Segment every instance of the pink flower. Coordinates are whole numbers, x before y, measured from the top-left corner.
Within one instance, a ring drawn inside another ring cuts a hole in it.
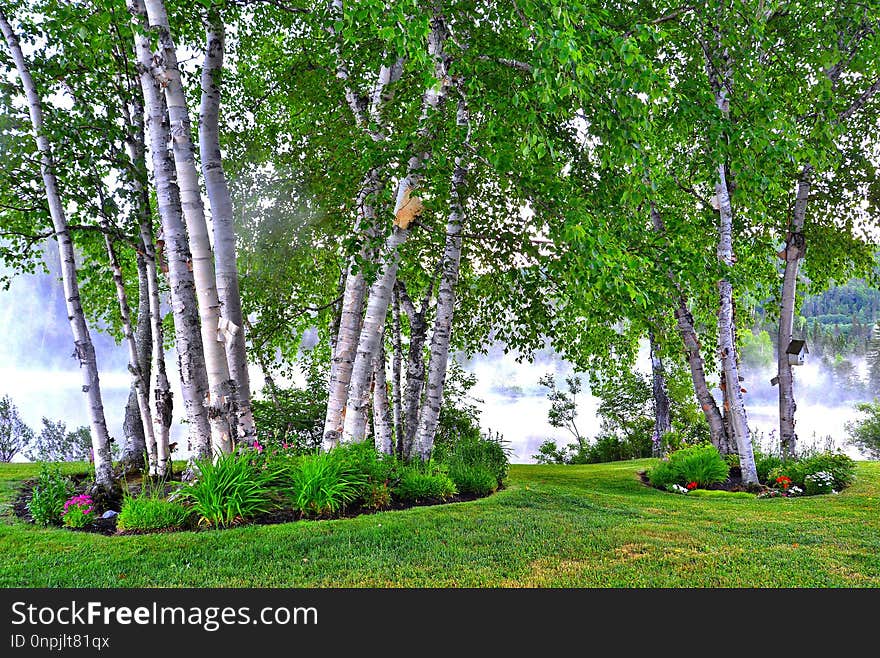
[[[263,450],[263,446],[259,443],[258,439],[255,439],[254,442],[253,446],[256,451],[261,454]]]

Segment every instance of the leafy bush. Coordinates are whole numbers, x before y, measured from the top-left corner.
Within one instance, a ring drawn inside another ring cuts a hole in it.
[[[263,399],[255,399],[251,402],[256,426],[260,428],[261,440],[268,451],[274,449],[304,453],[317,449],[321,446],[327,399],[326,374],[326,365],[306,352],[301,362],[306,382],[305,388],[283,388],[268,385],[264,390]]]
[[[449,469],[449,477],[455,485],[459,493],[485,496],[494,492],[499,486],[497,475],[488,467],[481,463],[475,463],[455,462]]]
[[[546,440],[538,447],[538,454],[532,455],[532,458],[539,464],[566,464],[571,463],[571,457],[569,447],[558,447],[556,443],[552,440]]]
[[[853,482],[855,475],[855,462],[848,456],[842,453],[826,451],[796,459],[787,460],[777,467],[770,470],[768,477],[768,482],[772,482],[782,475],[791,479],[791,484],[803,488],[809,496],[809,490],[806,483],[807,476],[820,472],[828,472],[833,478],[833,489],[842,490]]]
[[[42,525],[57,524],[61,523],[65,503],[73,490],[73,484],[70,479],[62,475],[59,465],[43,463],[41,467],[37,482],[32,491],[32,497],[28,504],[28,509],[35,523]]]
[[[848,455],[838,452],[823,452],[805,458],[802,462],[805,475],[804,483],[806,486],[806,475],[815,474],[821,472],[829,473],[833,479],[833,488],[839,491],[852,484],[855,477],[856,464]]]
[[[824,471],[806,474],[804,483],[806,495],[828,494],[832,492],[834,488],[834,477],[831,473]]]
[[[184,486],[180,492],[181,500],[189,502],[200,518],[199,523],[210,526],[227,527],[237,522],[270,511],[274,505],[273,497],[280,475],[271,465],[261,468],[255,467],[254,461],[248,453],[236,450],[231,453],[220,455],[215,461],[207,460],[196,462],[198,471],[195,480]]]
[[[648,472],[648,478],[653,486],[664,488],[672,484],[682,485],[693,482],[702,487],[724,481],[729,476],[729,467],[716,448],[711,445],[700,445],[682,449],[672,453]]]
[[[766,454],[759,451],[755,450],[754,455],[756,470],[759,481],[766,484],[769,482],[769,476],[772,470],[780,468],[783,464],[783,460],[779,456],[772,454]]]
[[[362,503],[365,508],[376,510],[387,508],[391,502],[391,491],[387,483],[383,482],[381,483],[372,483],[366,492],[362,497]]]
[[[869,454],[874,459],[880,459],[880,399],[875,398],[872,402],[858,403],[855,408],[865,416],[846,423],[846,429],[850,436],[850,442]]]
[[[679,476],[675,468],[670,460],[662,460],[652,468],[647,471],[648,478],[652,486],[665,489],[674,484],[681,484]]]
[[[716,448],[710,444],[702,446],[694,446],[677,451],[670,456],[670,461],[683,482],[695,482],[701,486],[723,482],[729,476],[729,467]]]
[[[61,421],[54,422],[43,416],[42,421],[43,426],[32,446],[26,452],[27,458],[37,461],[90,461],[92,448],[91,435],[88,427],[81,426],[69,431],[65,422]]]
[[[120,512],[117,518],[117,528],[121,530],[146,530],[179,529],[187,527],[190,523],[193,513],[191,509],[178,502],[163,498],[158,491],[145,489],[141,494],[135,497],[126,492]]]
[[[63,508],[62,520],[65,526],[76,528],[83,528],[93,521],[96,515],[96,510],[94,502],[89,494],[80,494],[69,499],[64,503]]]
[[[358,475],[357,480],[360,485],[356,494],[356,498],[364,498],[380,484],[386,484],[395,478],[395,474],[400,465],[396,457],[379,453],[371,441],[364,441],[347,444],[343,444],[336,447],[328,453],[339,466],[341,472]]]
[[[471,436],[462,436],[455,442],[442,444],[435,447],[433,457],[437,463],[447,466],[451,478],[459,485],[452,472],[459,473],[464,477],[481,477],[483,476],[466,475],[470,467],[480,467],[487,472],[496,480],[490,492],[493,491],[506,480],[509,470],[508,450],[503,446],[501,437]]]
[[[399,500],[417,502],[439,500],[445,500],[458,493],[456,486],[447,474],[438,469],[427,466],[412,465],[404,468],[401,474],[399,481],[393,489],[393,493]]]
[[[335,454],[335,449],[328,453],[317,453],[305,457],[295,469],[289,473],[289,483],[285,491],[295,508],[306,514],[316,515],[335,514],[345,505],[353,501],[365,493],[366,476],[353,468],[347,468],[343,459]]]

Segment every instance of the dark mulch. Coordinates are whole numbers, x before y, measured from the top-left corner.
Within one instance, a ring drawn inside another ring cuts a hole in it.
[[[346,506],[335,515],[311,516],[294,509],[277,509],[243,522],[237,525],[267,525],[294,522],[302,520],[326,520],[342,518],[352,518],[360,515],[386,511],[402,510],[417,507],[473,501],[481,497],[473,494],[458,494],[446,499],[430,499],[415,501],[402,501],[394,499],[386,506],[378,509],[354,505]],[[177,532],[178,528],[154,531],[128,530],[117,530],[117,516],[108,518],[99,518],[83,528],[64,528],[76,532],[88,532],[106,535],[125,535],[152,534],[156,532]],[[13,504],[13,511],[15,516],[29,523],[35,523],[28,507],[37,479],[25,480]],[[131,495],[136,496],[147,486],[155,487],[163,484],[165,496],[169,494],[180,484],[180,474],[175,474],[170,481],[162,483],[154,482],[144,483],[141,476],[130,476],[125,480]],[[75,483],[74,495],[82,493],[90,493],[88,475],[81,474],[69,476]],[[99,511],[112,510],[118,512],[121,508],[122,496],[121,491],[98,507]],[[198,530],[194,527],[188,530]]]
[[[742,483],[741,470],[739,466],[734,466],[730,468],[728,477],[724,482],[707,485],[701,488],[708,490],[720,490],[734,492],[738,492],[759,493],[768,489],[768,487],[761,485],[747,485]],[[640,481],[647,486],[652,487],[645,470],[638,473]],[[664,489],[657,487],[658,490],[666,491]]]

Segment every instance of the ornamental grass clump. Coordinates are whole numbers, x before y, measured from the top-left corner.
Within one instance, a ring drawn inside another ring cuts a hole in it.
[[[446,500],[459,493],[455,484],[446,473],[439,469],[428,466],[411,465],[405,468],[402,473],[399,481],[393,490],[393,494],[402,501],[419,502]]]
[[[122,506],[117,519],[117,530],[147,531],[173,529],[180,529],[188,527],[193,516],[193,511],[179,502],[164,498],[159,491],[155,490],[144,489],[138,496],[132,496],[129,492],[125,493]]]
[[[647,475],[652,486],[665,489],[669,489],[671,485],[677,485],[685,487],[689,490],[723,482],[729,477],[729,466],[714,446],[710,445],[699,445],[675,451],[648,471]]]
[[[236,450],[230,453],[220,455],[214,461],[204,460],[196,463],[197,471],[196,479],[180,489],[180,500],[190,505],[199,518],[199,525],[224,528],[270,511],[277,505],[277,485],[281,474],[270,464],[256,464],[247,451]]]
[[[285,494],[295,508],[304,514],[318,516],[335,514],[363,494],[367,478],[363,473],[350,466],[346,466],[345,460],[333,455],[335,449],[328,453],[318,453],[305,457],[289,474],[289,481],[285,488]]]

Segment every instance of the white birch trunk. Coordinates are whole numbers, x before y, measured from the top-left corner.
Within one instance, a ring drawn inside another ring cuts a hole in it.
[[[388,388],[386,374],[386,361],[383,341],[380,341],[374,364],[373,411],[374,439],[376,450],[383,454],[392,455],[394,450],[391,411],[388,400]]]
[[[58,248],[68,317],[75,345],[75,352],[80,364],[90,424],[96,484],[99,489],[108,491],[114,487],[109,435],[104,414],[96,356],[89,330],[80,301],[74,250],[63,205],[58,188],[51,145],[44,131],[42,104],[17,38],[4,13],[0,9],[0,26],[26,95],[30,118],[40,159],[41,173]]]
[[[408,460],[412,458],[416,435],[418,428],[418,417],[425,385],[426,372],[424,356],[424,348],[427,341],[428,325],[426,317],[433,292],[433,280],[425,294],[418,310],[409,296],[403,281],[398,281],[396,287],[401,304],[408,318],[410,327],[406,371],[406,382],[403,395],[403,414],[401,446],[399,450],[401,456]]]
[[[222,73],[225,42],[224,26],[218,11],[209,11],[205,58],[201,78],[202,94],[199,127],[199,141],[202,169],[211,210],[216,270],[216,287],[226,328],[222,331],[230,376],[234,382],[237,399],[237,440],[247,445],[253,445],[255,432],[246,350],[245,334],[240,297],[232,203],[223,167],[219,138],[220,78]]]
[[[666,273],[680,294],[674,312],[678,331],[684,347],[695,395],[709,426],[711,443],[723,454],[728,454],[730,450],[729,436],[726,430],[722,415],[707,383],[700,342],[697,335],[692,315],[689,311],[687,301],[676,280],[674,274],[671,270]],[[655,203],[650,201],[650,212],[653,228],[655,232],[665,237],[665,223]]]
[[[138,473],[148,469],[148,463],[144,463],[147,452],[146,438],[139,408],[136,386],[132,383],[124,414],[123,427],[124,444],[119,462],[124,473]],[[149,297],[146,262],[141,249],[138,249],[136,260],[138,276],[138,304],[136,328],[134,329],[137,348],[138,362],[143,380],[149,380],[151,354],[152,350],[149,308]]]
[[[158,474],[158,461],[156,440],[150,408],[148,383],[144,378],[138,351],[138,346],[132,329],[129,306],[125,289],[122,271],[116,253],[109,235],[105,232],[104,239],[113,278],[122,322],[124,338],[128,349],[129,360],[128,367],[135,389],[148,454],[150,475]]]
[[[786,349],[793,337],[794,316],[796,296],[796,288],[800,262],[806,251],[806,240],[803,232],[805,217],[811,186],[811,167],[808,165],[803,168],[798,181],[797,191],[790,230],[783,253],[785,261],[783,278],[777,347],[778,369],[780,438],[782,455],[784,459],[796,458],[798,437],[795,431],[795,418],[796,404],[794,395],[793,374]]]
[[[218,297],[214,264],[202,200],[191,135],[191,122],[177,60],[176,50],[163,0],[145,0],[150,28],[159,36],[159,50],[155,56],[156,63],[152,72],[164,91],[170,119],[172,148],[183,214],[189,236],[194,278],[209,391],[205,403],[211,428],[212,446],[214,453],[229,453],[232,449],[233,433],[237,425],[234,383],[230,378],[225,350],[220,338],[220,302]]]
[[[419,171],[430,156],[430,150],[425,150],[411,157],[408,164],[406,176],[399,182],[394,211],[396,223],[386,241],[380,260],[382,264],[377,278],[369,290],[367,305],[351,376],[343,426],[342,442],[363,441],[365,432],[364,411],[369,401],[368,396],[372,363],[380,334],[384,325],[400,258],[399,250],[409,236],[412,213],[407,213],[407,220],[402,219],[402,212],[410,203],[418,203],[412,194],[417,185]],[[443,50],[448,33],[444,18],[436,14],[431,22],[431,31],[428,37],[428,51],[434,62],[434,73],[435,83],[423,94],[422,107],[417,134],[419,141],[428,141],[429,134],[428,123],[430,114],[437,111],[448,93],[450,82],[448,74],[451,60]]]
[[[663,456],[662,437],[671,430],[670,404],[667,392],[664,364],[658,350],[653,331],[649,331],[649,340],[652,371],[652,390],[654,405],[654,412],[655,420],[654,425],[655,439],[652,443],[652,456],[657,457]]]
[[[158,84],[152,75],[153,59],[149,38],[140,32],[134,32],[139,76],[146,111],[158,211],[162,228],[162,238],[155,241],[164,252],[168,270],[172,313],[175,329],[175,339],[184,408],[189,430],[188,443],[196,459],[211,458],[211,428],[204,402],[209,390],[188,239],[183,219],[174,163],[169,153],[170,131],[165,103]],[[170,425],[171,413],[170,391],[168,397],[156,396],[157,413],[155,417]],[[137,17],[140,30],[147,31],[148,24],[143,0],[130,0],[129,9]],[[159,313],[158,282],[152,309],[154,329],[161,320]],[[158,445],[162,445],[165,433],[157,433]],[[162,384],[157,380],[152,387],[160,391]],[[154,340],[162,334],[154,331]]]
[[[366,425],[366,411],[369,405],[370,379],[372,372],[372,363],[382,336],[391,293],[395,281],[400,256],[397,248],[406,240],[409,230],[396,227],[387,242],[383,256],[384,264],[376,280],[370,287],[366,310],[357,345],[357,352],[352,367],[343,425],[342,442],[362,441],[365,437]]]
[[[452,181],[449,213],[446,228],[446,240],[442,262],[442,271],[438,290],[437,307],[431,340],[426,389],[419,416],[418,427],[414,442],[413,450],[424,462],[430,457],[439,420],[448,361],[455,302],[455,288],[458,282],[462,245],[461,230],[465,218],[462,200],[467,173],[467,166],[461,158],[456,158]],[[459,108],[459,117],[467,114],[462,101]]]
[[[342,432],[352,370],[355,358],[362,322],[365,292],[365,283],[362,270],[353,256],[348,265],[336,337],[332,359],[323,437],[323,449],[328,450],[338,445]],[[370,198],[377,190],[378,181],[376,170],[370,170],[362,183],[356,202],[357,207],[356,234],[366,230],[367,242],[374,235],[376,218],[375,210]],[[360,259],[367,260],[370,256],[370,245],[365,243],[360,252]]]
[[[403,453],[403,426],[401,385],[402,367],[402,338],[400,310],[400,295],[398,287],[395,285],[392,309],[392,381],[391,385],[393,418],[393,432],[395,444],[394,451],[400,457]]]
[[[737,445],[743,482],[747,484],[758,484],[758,479],[755,464],[752,444],[740,382],[734,333],[733,294],[731,283],[725,278],[718,282],[720,302],[718,320],[719,344],[719,352],[728,398],[730,421],[730,426]],[[721,164],[718,169],[718,180],[716,187],[720,215],[718,257],[725,266],[732,267],[735,261],[732,243],[732,209],[727,185],[725,165]]]
[[[168,473],[168,463],[170,456],[170,428],[173,418],[173,397],[167,376],[159,285],[146,161],[146,142],[144,108],[141,96],[136,94],[132,101],[133,110],[125,115],[129,125],[129,133],[126,143],[133,170],[132,185],[137,210],[140,245],[139,263],[143,263],[143,283],[147,295],[146,304],[141,300],[138,312],[138,326],[145,322],[151,343],[144,351],[146,358],[142,358],[141,367],[151,392],[154,406],[152,416],[154,434],[157,446],[156,475],[164,478]]]

